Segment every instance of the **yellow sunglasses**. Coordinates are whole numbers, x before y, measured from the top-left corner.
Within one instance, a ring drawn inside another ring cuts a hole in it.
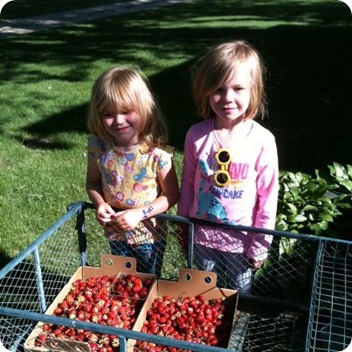
[[[231,178],[227,168],[230,163],[232,158],[230,149],[225,148],[220,148],[216,154],[215,153],[215,158],[218,164],[219,168],[219,170],[215,173],[214,177],[214,181],[216,185],[220,187],[224,187],[228,185],[231,180]]]

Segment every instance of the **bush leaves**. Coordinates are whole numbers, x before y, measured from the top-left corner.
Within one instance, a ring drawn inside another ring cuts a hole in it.
[[[296,173],[285,171],[280,172],[279,180],[280,186],[278,209],[278,213],[276,221],[276,229],[296,233],[306,233],[316,235],[332,236],[336,237],[336,221],[345,214],[344,210],[348,209],[352,209],[352,166],[348,165],[344,166],[336,162],[328,166],[330,173],[321,177],[319,170],[315,170],[315,176],[313,176],[299,172]]]

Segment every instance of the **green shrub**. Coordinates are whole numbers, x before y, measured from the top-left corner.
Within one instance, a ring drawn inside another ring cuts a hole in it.
[[[290,232],[342,238],[348,237],[350,229],[352,230],[352,218],[351,214],[352,206],[352,165],[343,166],[336,162],[328,166],[330,173],[323,174],[317,169],[314,176],[299,172],[295,173],[286,171],[281,172],[279,178],[280,186],[276,229]]]

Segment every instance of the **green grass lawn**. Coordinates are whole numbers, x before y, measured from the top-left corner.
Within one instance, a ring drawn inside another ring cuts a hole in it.
[[[279,150],[280,168],[286,170],[312,172],[336,161],[343,164],[351,163],[351,100],[350,96],[351,68],[351,12],[345,4],[336,0],[323,1],[271,0],[251,2],[244,0],[200,0],[148,11],[108,18],[94,22],[9,38],[0,40],[0,179],[0,256],[2,264],[15,256],[62,215],[69,204],[78,200],[88,200],[85,192],[86,138],[86,113],[91,87],[97,75],[110,66],[122,64],[137,65],[147,74],[158,97],[169,125],[170,141],[176,148],[176,168],[181,172],[182,150],[186,130],[199,119],[196,115],[190,91],[190,68],[197,57],[216,43],[236,38],[243,38],[253,43],[264,56],[268,68],[267,89],[269,100],[269,115],[262,123],[276,135]],[[48,7],[39,1],[16,1],[5,6],[4,17],[9,10],[10,15],[35,14]],[[52,11],[61,10],[52,2],[48,2]],[[38,11],[31,6],[39,6]]]

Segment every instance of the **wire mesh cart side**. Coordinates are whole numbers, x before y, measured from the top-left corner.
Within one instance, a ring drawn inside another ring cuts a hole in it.
[[[319,237],[230,225],[236,230],[270,234],[273,240],[269,254],[262,268],[255,273],[251,294],[240,294],[229,345],[225,348],[213,347],[179,341],[162,336],[156,336],[128,330],[44,314],[80,267],[98,268],[101,264],[101,257],[111,251],[95,218],[94,208],[90,203],[78,202],[68,207],[67,213],[19,255],[0,271],[0,339],[11,352],[24,350],[24,343],[38,323],[50,323],[77,329],[84,329],[103,334],[112,334],[119,337],[119,352],[128,351],[130,338],[191,351],[224,351],[260,352],[267,351],[308,352],[339,351],[347,347],[351,339],[352,243]],[[197,223],[191,219],[164,214],[157,217],[162,220],[160,227],[167,242],[160,279],[176,282],[181,268],[196,269],[193,252],[194,244],[194,229]],[[188,227],[188,255],[186,258],[180,244],[181,228]],[[61,350],[74,351],[75,347],[69,345],[61,346]],[[225,271],[222,279],[227,280]],[[82,352],[88,352],[82,347]]]
[[[307,351],[312,351],[316,352],[325,351],[344,351],[352,342],[352,243],[343,241],[334,241],[325,239],[319,242],[318,258],[314,274],[314,278],[312,292],[312,298],[310,310],[307,338]]]

